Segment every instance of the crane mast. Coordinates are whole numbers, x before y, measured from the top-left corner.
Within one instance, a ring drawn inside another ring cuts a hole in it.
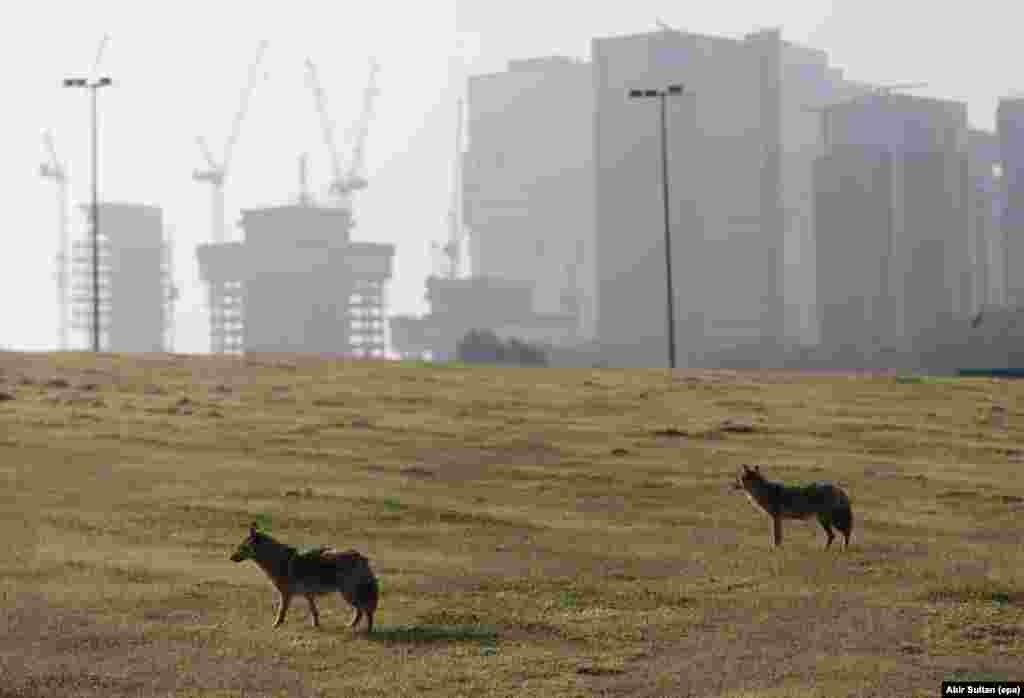
[[[312,206],[313,200],[309,190],[308,173],[308,155],[305,153],[300,153],[298,160],[298,173],[299,187],[297,201],[300,206]]]
[[[448,260],[449,279],[459,278],[461,270],[461,246],[463,234],[462,218],[460,209],[462,180],[462,170],[461,163],[463,147],[462,143],[464,106],[462,98],[457,101],[457,109],[455,147],[452,170],[452,188],[448,215],[449,229],[449,239],[443,250]]]
[[[56,276],[58,296],[58,340],[59,350],[68,350],[69,316],[69,243],[68,216],[68,193],[66,172],[57,155],[51,133],[47,130],[42,137],[50,160],[40,165],[40,177],[55,180],[57,187],[58,236],[58,251],[56,255]]]
[[[99,76],[99,70],[106,47],[110,40],[110,35],[104,34],[99,44],[90,79],[94,82]]]
[[[372,118],[373,100],[380,92],[375,80],[380,67],[375,59],[371,59],[368,83],[364,90],[362,108],[359,119],[356,125],[352,159],[348,172],[341,184],[340,189],[342,194],[347,197],[355,190],[365,188],[368,184],[364,174],[365,161],[365,147],[368,134],[369,125]]]
[[[305,63],[307,71],[308,84],[313,94],[316,106],[320,119],[323,138],[330,158],[332,177],[329,190],[332,196],[332,203],[343,206],[344,200],[340,194],[343,185],[344,175],[334,133],[334,124],[330,118],[325,94],[320,81],[318,71],[315,65],[310,59],[306,59]]]
[[[307,59],[306,63],[308,83],[314,97],[316,107],[321,123],[321,129],[330,160],[332,176],[329,186],[330,201],[333,205],[350,210],[352,206],[351,194],[355,191],[366,187],[368,183],[363,172],[365,164],[365,147],[374,99],[379,93],[376,83],[376,75],[379,70],[379,64],[371,58],[369,81],[363,93],[363,101],[360,116],[352,130],[355,132],[352,157],[348,171],[343,170],[341,158],[336,142],[333,121],[331,120],[326,98],[316,66],[311,60]]]

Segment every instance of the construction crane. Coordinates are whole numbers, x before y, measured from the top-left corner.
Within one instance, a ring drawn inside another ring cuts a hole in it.
[[[298,158],[298,179],[299,187],[297,201],[300,206],[311,206],[313,203],[313,198],[309,190],[308,173],[308,153],[301,153]]]
[[[887,97],[891,95],[897,90],[917,89],[927,87],[928,83],[908,83],[880,86],[869,86],[862,88],[857,94],[840,101],[821,106],[804,106],[803,110],[809,112],[818,112],[821,117],[820,133],[821,132],[823,148],[827,151],[831,143],[830,139],[829,116],[833,109],[869,98],[877,96]]]
[[[346,203],[344,197],[340,195],[345,177],[336,143],[334,132],[334,124],[330,117],[325,94],[315,65],[308,57],[305,62],[307,73],[307,80],[314,97],[317,110],[320,118],[323,137],[327,148],[330,161],[332,177],[329,187],[330,196],[329,203],[338,206],[342,206]]]
[[[96,57],[94,61],[93,71],[90,77],[91,80],[96,80],[99,76],[99,69],[106,47],[110,40],[110,35],[104,34],[98,46]]]
[[[68,218],[68,194],[66,170],[57,155],[51,132],[47,130],[43,135],[43,141],[49,157],[49,162],[42,163],[39,170],[41,177],[54,180],[57,186],[58,236],[58,251],[56,255],[56,277],[58,293],[58,327],[59,349],[63,351],[68,349],[69,316],[69,241]]]
[[[180,290],[177,285],[175,277],[174,254],[174,245],[175,227],[168,225],[164,229],[165,239],[162,249],[163,264],[164,309],[165,313],[164,326],[164,351],[173,353],[175,341],[175,312],[176,304],[180,297]]]
[[[317,110],[320,117],[323,135],[330,159],[332,178],[329,185],[329,199],[333,205],[351,210],[351,194],[355,191],[366,187],[368,183],[363,171],[365,166],[365,145],[372,114],[373,99],[380,93],[376,85],[376,77],[380,65],[371,58],[368,85],[364,90],[361,114],[354,127],[354,142],[352,158],[348,171],[343,171],[341,158],[335,141],[334,126],[327,104],[326,96],[315,65],[311,60],[307,59],[306,64],[309,85],[314,95]]]
[[[463,129],[464,104],[461,98],[457,102],[457,110],[455,144],[455,149],[452,168],[452,188],[448,215],[449,233],[448,240],[443,249],[444,255],[448,261],[448,278],[454,279],[459,277],[461,273],[462,243],[464,232],[460,207],[462,183]]]
[[[845,101],[824,106],[804,106],[802,111],[809,112],[814,112],[820,114],[820,131],[822,143],[822,147],[825,152],[828,152],[830,145],[829,115],[831,110],[848,102]]]
[[[564,273],[567,283],[562,293],[562,309],[574,316],[576,321],[575,330],[579,331],[583,318],[585,297],[579,278],[579,268],[583,264],[586,252],[586,246],[583,240],[578,240],[576,246],[576,255],[574,261],[566,265]]]
[[[226,227],[224,217],[224,183],[230,171],[233,153],[239,137],[241,125],[247,113],[250,98],[255,86],[257,73],[268,45],[268,41],[264,40],[259,43],[256,57],[250,68],[248,80],[241,93],[240,104],[235,116],[225,147],[223,156],[218,164],[214,158],[204,138],[200,136],[195,139],[208,166],[207,170],[194,170],[192,177],[194,181],[207,182],[211,185],[212,196],[211,209],[211,238],[214,243],[223,243],[226,239]]]
[[[369,127],[373,114],[373,99],[381,93],[376,83],[376,77],[380,67],[376,60],[371,58],[370,62],[368,82],[363,94],[362,110],[354,129],[355,133],[352,160],[348,171],[340,187],[342,195],[349,196],[353,191],[365,188],[368,183],[365,176],[365,148]]]
[[[891,96],[895,91],[900,90],[921,89],[929,86],[929,83],[906,83],[904,84],[899,84],[879,86],[868,86],[868,95],[861,95],[853,99],[862,99],[871,96]]]
[[[446,262],[447,256],[444,245],[433,239],[430,243],[430,251],[432,275],[435,277],[442,278],[448,276]]]

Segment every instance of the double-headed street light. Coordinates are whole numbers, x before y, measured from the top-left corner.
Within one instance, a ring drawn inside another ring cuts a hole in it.
[[[663,89],[630,89],[628,95],[632,99],[641,99],[658,98],[660,103],[660,123],[662,174],[662,193],[664,212],[664,227],[666,270],[668,352],[670,369],[676,368],[675,323],[671,244],[670,236],[669,191],[667,148],[666,99],[669,96],[680,96],[684,94],[684,86],[677,84],[672,84]]]
[[[98,194],[98,146],[97,123],[97,102],[96,95],[99,88],[113,85],[110,77],[102,77],[91,81],[84,78],[65,78],[62,85],[67,88],[73,87],[90,89],[91,102],[92,182],[91,225],[92,251],[92,342],[94,352],[100,352],[99,271],[99,217]]]

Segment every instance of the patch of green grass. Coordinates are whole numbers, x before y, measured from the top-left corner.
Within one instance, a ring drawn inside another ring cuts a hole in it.
[[[393,513],[398,513],[408,508],[396,498],[387,498],[380,501],[386,511]]]
[[[1011,605],[1024,607],[1024,589],[1013,589],[1006,586],[988,581],[983,582],[968,582],[937,586],[930,589],[921,596],[922,600],[936,603],[949,602],[956,603],[985,602],[1003,605]]]
[[[566,610],[576,609],[579,605],[580,602],[578,594],[572,590],[566,590],[561,592],[558,598],[557,606],[561,609]]]

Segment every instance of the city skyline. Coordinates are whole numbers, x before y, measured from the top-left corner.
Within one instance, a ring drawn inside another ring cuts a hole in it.
[[[992,40],[959,55],[958,70],[948,70],[953,53],[943,48],[963,27],[949,11],[929,10],[930,35],[914,34],[918,49],[895,57],[892,38],[915,24],[913,9],[892,10],[890,31],[873,33],[871,46],[858,45],[873,21],[870,8],[837,2],[831,13],[799,3],[743,15],[750,23],[736,21],[737,8],[754,5],[726,2],[683,17],[670,2],[642,2],[627,9],[600,9],[578,18],[567,8],[528,3],[517,14],[459,3],[418,11],[403,3],[389,3],[342,24],[367,28],[341,43],[332,40],[340,23],[312,21],[330,5],[300,2],[286,17],[276,10],[244,17],[244,29],[228,32],[233,17],[228,10],[164,17],[149,11],[119,12],[115,22],[111,3],[96,3],[87,10],[62,10],[62,27],[45,26],[45,7],[71,7],[69,3],[44,4],[28,13],[26,36],[48,36],[45,47],[14,37],[4,49],[9,65],[17,50],[29,52],[31,69],[17,74],[14,86],[27,97],[7,135],[10,156],[0,170],[0,177],[12,192],[15,227],[28,241],[8,240],[14,262],[1,287],[6,298],[28,297],[33,300],[8,313],[0,344],[15,349],[52,349],[57,339],[56,285],[53,276],[57,237],[52,183],[38,178],[38,167],[45,157],[40,135],[52,128],[60,158],[69,170],[75,204],[88,197],[88,106],[82,94],[60,89],[60,79],[88,71],[101,35],[111,35],[103,70],[117,85],[100,95],[101,199],[161,205],[175,241],[176,278],[183,291],[176,318],[177,352],[202,352],[209,346],[204,291],[196,272],[195,246],[209,239],[209,189],[191,180],[191,172],[204,163],[193,139],[202,134],[217,154],[222,147],[258,40],[269,40],[265,77],[256,87],[227,189],[227,221],[237,221],[239,209],[287,203],[298,194],[297,155],[309,152],[312,178],[319,186],[326,182],[326,156],[313,99],[303,80],[302,61],[309,56],[321,70],[339,136],[356,119],[368,56],[381,63],[380,94],[368,142],[369,188],[357,196],[355,239],[397,244],[395,279],[389,287],[390,313],[423,312],[423,279],[430,271],[429,242],[445,238],[449,196],[455,99],[464,89],[464,75],[456,75],[458,43],[468,55],[465,74],[502,70],[509,59],[559,54],[589,59],[590,38],[656,30],[656,18],[685,31],[736,36],[766,25],[781,26],[784,39],[828,51],[832,63],[858,79],[885,83],[921,80],[930,84],[921,94],[967,101],[972,126],[992,129],[997,98],[1015,88]],[[993,7],[986,17],[994,32],[1007,31],[1017,10]],[[524,33],[513,29],[532,21],[538,28]],[[203,25],[188,17],[210,17]]]

